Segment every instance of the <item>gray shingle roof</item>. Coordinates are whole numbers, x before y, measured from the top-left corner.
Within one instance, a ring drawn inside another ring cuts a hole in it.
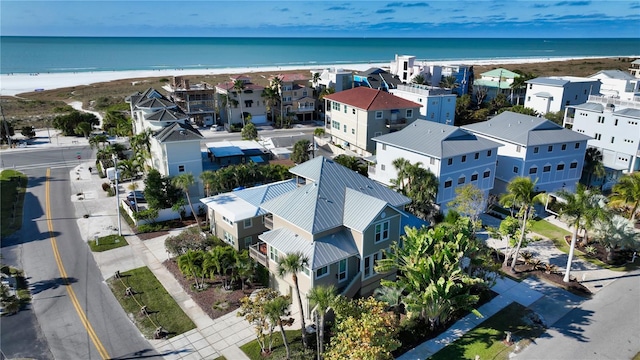
[[[343,230],[312,241],[304,239],[287,228],[282,228],[270,231],[260,234],[259,239],[274,247],[283,253],[288,254],[296,252],[300,252],[309,259],[309,267],[313,270],[329,265],[336,262],[359,254],[357,247],[353,238],[349,231]]]
[[[441,159],[495,148],[502,145],[492,141],[475,135],[454,126],[437,123],[425,120],[416,120],[408,126],[401,130],[396,132],[383,135],[372,140],[395,147]]]
[[[364,210],[369,204],[356,201],[360,198],[352,197],[346,197],[347,188],[351,189],[381,200],[392,206],[400,208],[409,203],[410,199],[374,181],[323,157],[318,157],[290,169],[291,173],[308,179],[307,184],[281,196],[264,203],[262,207],[267,211],[286,220],[296,226],[309,233],[314,234],[344,225],[344,218],[352,215],[344,214],[345,210],[354,208],[353,203],[346,206],[346,201],[355,201],[357,206]]]
[[[584,141],[592,138],[591,137],[569,130],[546,119],[522,114],[506,111],[485,122],[463,126],[462,128],[473,132],[482,135],[524,146],[541,145],[575,141]]]
[[[172,124],[165,127],[154,134],[154,138],[155,138],[160,142],[172,142],[190,140],[200,140],[204,138],[201,133],[190,125],[179,122],[176,122]]]

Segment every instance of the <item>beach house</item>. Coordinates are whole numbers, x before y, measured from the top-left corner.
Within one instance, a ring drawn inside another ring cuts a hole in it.
[[[487,121],[461,127],[476,135],[503,144],[498,149],[498,154],[495,178],[494,193],[504,193],[506,189],[506,184],[516,176],[527,176],[536,182],[536,190],[552,192],[562,189],[573,191],[581,176],[584,160],[587,142],[591,137],[565,128],[546,119],[507,111]]]
[[[455,111],[457,95],[452,94],[450,90],[440,88],[426,85],[412,84],[401,84],[395,89],[388,90],[390,93],[401,98],[411,101],[422,105],[419,111],[419,118],[430,121],[445,124],[453,125],[455,121]]]
[[[423,120],[417,120],[400,131],[380,136],[373,139],[376,144],[376,165],[369,167],[369,177],[387,186],[392,185],[392,180],[397,178],[397,170],[393,165],[394,160],[401,158],[405,159],[413,164],[420,163],[422,167],[428,169],[437,177],[439,182],[436,201],[442,213],[446,213],[448,209],[447,204],[454,199],[456,195],[455,191],[456,187],[473,184],[483,192],[486,200],[494,185],[498,150],[500,143],[478,136],[457,127]]]
[[[276,76],[280,81],[280,87],[279,91],[282,104],[275,107],[276,113],[281,116],[294,118],[298,121],[309,121],[314,120],[316,107],[316,99],[314,96],[313,88],[309,86],[309,77],[302,74],[294,73],[292,74],[281,74]],[[271,86],[277,85],[274,83],[275,77],[270,78]],[[279,114],[281,109],[284,114]]]
[[[602,70],[588,77],[591,78],[600,80],[601,84],[600,90],[600,94],[606,97],[613,98],[625,101],[640,101],[640,79],[636,78],[628,73],[615,69],[612,70]]]
[[[396,76],[381,68],[370,68],[366,70],[354,73],[353,75],[354,87],[358,87],[360,86],[367,87],[378,90],[388,91],[397,87],[397,86],[403,82]]]
[[[586,103],[567,107],[565,114],[563,126],[570,128],[574,131],[591,137],[588,141],[588,146],[597,148],[602,153],[602,161],[606,171],[606,176],[602,177],[588,176],[592,185],[610,188],[622,174],[640,170],[640,120],[640,101],[627,101],[609,97],[591,95]]]
[[[262,96],[264,87],[251,82],[251,78],[246,75],[232,75],[229,82],[217,84],[215,87],[217,97],[216,101],[220,110],[221,121],[228,130],[233,125],[242,125],[244,117],[245,123],[249,118],[252,123],[259,124],[267,122],[266,101]],[[235,83],[242,84],[242,91],[235,88]]]
[[[335,67],[319,70],[311,70],[312,77],[310,80],[314,88],[318,88],[318,92],[326,88],[333,88],[337,92],[349,89],[353,87],[353,73],[350,71]],[[313,81],[313,75],[317,73],[319,75],[315,83]]]
[[[581,104],[587,101],[589,95],[598,94],[600,90],[601,82],[597,79],[583,77],[567,76],[554,76],[550,77],[540,77],[526,81],[526,92],[524,106],[533,109],[539,114],[543,115],[552,112],[564,111],[565,106]]]
[[[629,67],[628,70],[630,74],[636,78],[640,79],[640,59],[637,59],[632,62],[631,62]]]
[[[205,82],[197,84],[190,84],[189,80],[180,76],[174,76],[169,84],[163,85],[163,89],[167,91],[169,99],[179,106],[182,111],[189,117],[190,122],[200,126],[213,126],[216,120],[215,99],[215,88]]]
[[[473,88],[474,94],[478,91],[486,91],[486,96],[484,101],[490,101],[500,94],[504,95],[511,104],[522,103],[525,95],[525,89],[513,89],[512,85],[515,79],[521,75],[503,68],[497,68],[480,74],[479,78],[474,80]]]
[[[265,226],[270,230],[258,236],[260,241],[251,247],[250,256],[270,272],[270,287],[277,289],[284,294],[291,294],[294,287],[290,276],[278,277],[278,261],[289,254],[299,252],[308,259],[308,266],[297,276],[305,314],[309,317],[311,308],[306,296],[313,287],[320,285],[334,285],[340,294],[349,297],[370,295],[378,286],[381,278],[394,279],[395,273],[377,274],[374,268],[377,260],[382,258],[383,252],[404,233],[404,226],[420,227],[426,223],[405,212],[403,207],[410,203],[410,199],[374,181],[323,157],[317,157],[290,169],[299,186],[295,189],[263,203],[261,207],[265,212]]]
[[[325,96],[326,107],[325,126],[333,142],[362,156],[371,156],[375,151],[375,144],[371,138],[401,129],[418,118],[421,105],[386,92],[366,87],[358,87]]]

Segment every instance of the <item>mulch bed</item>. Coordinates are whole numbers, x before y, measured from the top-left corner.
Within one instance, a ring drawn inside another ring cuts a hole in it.
[[[169,230],[162,230],[153,232],[143,233],[138,233],[136,228],[135,231],[137,235],[142,241],[147,240],[155,238],[161,236],[169,234]],[[191,218],[183,220],[172,220],[169,225],[172,229],[184,228],[191,225],[196,224],[195,219]]]
[[[567,283],[563,281],[564,275],[555,271],[548,273],[545,270],[535,269],[533,265],[518,262],[516,265],[516,273],[511,272],[510,265],[506,267],[502,267],[502,272],[514,278],[523,279],[530,276],[534,276],[541,280],[566,290],[574,294],[585,297],[590,297],[592,294],[590,290],[575,279],[574,277]]]
[[[222,278],[217,277],[214,279],[204,279],[207,286],[206,290],[198,291],[194,291],[193,287],[194,283],[194,279],[187,279],[180,271],[175,260],[172,259],[163,261],[163,265],[172,273],[175,278],[181,285],[184,290],[202,309],[212,320],[229,313],[240,307],[240,299],[251,294],[260,285],[256,283],[250,285],[245,285],[244,292],[238,285],[234,283],[234,290],[230,291],[224,290],[222,286]]]

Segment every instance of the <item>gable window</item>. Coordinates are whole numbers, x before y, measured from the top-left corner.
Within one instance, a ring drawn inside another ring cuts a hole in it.
[[[316,271],[315,278],[318,279],[328,275],[328,266],[323,266],[325,267],[318,268]]]
[[[383,117],[383,112],[381,111],[376,111],[375,116],[376,119],[382,119]]]
[[[461,176],[460,179],[459,177],[457,183],[460,184],[464,184],[466,180],[466,177],[465,176]]]
[[[225,216],[222,216],[222,220],[230,225],[234,226],[232,225],[234,224],[232,220],[231,220]]]
[[[375,225],[375,242],[377,243],[388,239],[389,237],[389,230],[390,222],[388,221],[384,221],[386,222],[379,223]]]
[[[178,167],[178,171],[180,172],[184,172],[185,170],[185,166],[183,165],[179,165]]]
[[[413,109],[407,109],[406,112],[406,117],[408,118],[412,118],[413,116]]]
[[[552,152],[553,150],[553,145],[549,145],[548,148],[548,152]]]
[[[452,180],[447,180],[446,182],[445,180],[444,187],[445,188],[450,188],[452,185]]]
[[[278,253],[277,249],[271,246],[270,249],[270,259],[275,262],[278,262]]]
[[[529,174],[536,174],[537,172],[537,168],[535,167],[531,167],[529,170]]]
[[[347,279],[347,259],[344,259],[339,261],[338,270],[338,280],[341,282]]]
[[[543,167],[543,172],[550,172],[551,166],[549,165],[547,165]]]
[[[466,155],[462,155],[461,160],[462,163],[466,162]]]
[[[385,164],[381,164],[381,170],[384,171],[386,170],[386,168]]]
[[[488,170],[483,173],[483,178],[489,178],[490,176],[490,171]]]
[[[471,181],[477,181],[478,179],[478,175],[479,174],[476,173],[472,174],[471,179]]]
[[[577,162],[574,162],[570,163],[570,169],[576,169],[578,164]]]
[[[250,218],[246,219],[245,219],[243,223],[245,229],[252,227],[252,219]]]
[[[430,165],[434,165],[435,163],[435,158],[431,157],[430,158]]]
[[[564,164],[558,164],[557,167],[557,171],[561,171],[564,170]]]

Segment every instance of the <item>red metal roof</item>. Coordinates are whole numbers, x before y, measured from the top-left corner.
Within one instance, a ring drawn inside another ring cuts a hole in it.
[[[366,87],[357,87],[355,88],[328,95],[323,98],[326,99],[369,111],[372,110],[377,110],[400,109],[421,107],[422,105],[396,96],[381,90],[377,90]]]

